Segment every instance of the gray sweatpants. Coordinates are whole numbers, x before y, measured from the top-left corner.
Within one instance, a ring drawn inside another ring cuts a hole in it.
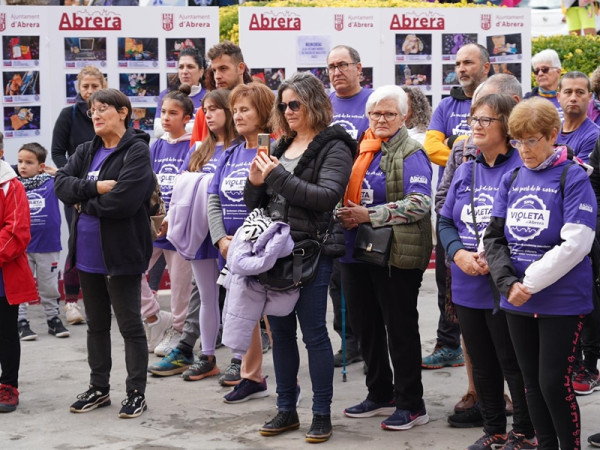
[[[60,252],[49,252],[47,253],[27,253],[30,268],[37,281],[38,292],[44,311],[47,321],[59,315],[58,299],[61,297],[58,289],[59,271],[58,265]],[[28,303],[19,304],[18,320],[27,320]]]

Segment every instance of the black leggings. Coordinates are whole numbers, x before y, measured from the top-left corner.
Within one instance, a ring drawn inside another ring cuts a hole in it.
[[[582,318],[578,316],[559,316],[538,318],[510,313],[506,313],[510,333],[526,387],[526,396],[532,421],[535,428],[540,450],[558,450],[560,444],[560,449],[579,450],[581,445],[581,421],[579,409],[571,381],[572,363],[582,327]]]
[[[18,331],[18,305],[10,305],[5,297],[0,297],[0,365],[1,371],[0,384],[6,384],[18,388],[18,375],[20,363],[20,341]]]
[[[494,315],[491,309],[477,309],[456,305],[460,326],[468,353],[471,358],[473,377],[484,420],[484,429],[491,434],[504,434],[506,430],[505,402],[503,395],[505,377],[509,387],[514,407],[514,414],[513,427],[514,431],[529,438],[534,435],[534,429],[530,418],[525,395],[524,381],[517,360],[510,336],[504,311],[499,311]]]

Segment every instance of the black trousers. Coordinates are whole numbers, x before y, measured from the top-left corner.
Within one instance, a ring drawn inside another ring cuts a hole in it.
[[[10,305],[5,297],[0,297],[0,367],[1,371],[0,380],[0,384],[5,384],[18,388],[18,375],[20,364],[20,357],[21,351],[18,330],[18,305]]]
[[[505,314],[502,310],[492,315],[492,310],[484,309],[477,309],[456,305],[458,315],[462,332],[471,361],[474,381],[484,421],[484,429],[491,434],[502,434],[506,432],[506,425],[505,404],[503,396],[504,390],[504,378],[506,378],[510,391],[514,407],[513,430],[528,437],[534,436],[534,429],[530,418],[525,396],[524,381],[517,360],[509,333]]]
[[[343,290],[349,305],[350,321],[360,340],[361,351],[368,368],[366,379],[369,399],[376,402],[384,402],[394,400],[397,408],[412,411],[419,410],[423,405],[423,388],[421,376],[421,344],[418,321],[417,300],[423,274],[421,270],[403,270],[395,268],[381,267],[364,263],[341,263]]]
[[[583,320],[583,328],[578,346],[574,367],[578,368],[582,366],[593,373],[598,373],[597,363],[600,358],[600,302],[595,288],[592,295],[594,308]]]
[[[437,342],[445,346],[455,349],[461,345],[460,338],[461,332],[459,324],[451,318],[448,309],[449,297],[452,294],[449,291],[451,283],[450,275],[450,271],[445,263],[445,251],[438,237],[438,241],[435,248],[435,276],[438,293],[438,307],[440,313],[437,330]]]
[[[342,287],[340,265],[341,264],[337,258],[333,260],[332,273],[329,286],[329,294],[332,300],[334,315],[333,328],[343,340],[342,327]],[[348,353],[358,353],[358,340],[354,332],[350,323],[348,309],[348,303],[346,298],[345,313],[345,325],[346,349]]]
[[[574,356],[582,327],[582,318],[578,316],[558,316],[538,318],[506,312],[506,316],[517,359],[523,375],[530,415],[535,428],[540,450],[554,450],[563,449],[581,449],[581,425],[580,412],[571,381]]]
[[[125,360],[127,372],[126,385],[126,391],[136,390],[144,395],[147,378],[148,354],[146,336],[141,317],[141,275],[113,276],[109,277],[101,274],[95,274],[79,271],[79,276],[82,289],[88,325],[87,338],[88,362],[91,370],[90,384],[99,387],[108,387],[112,365],[111,352],[111,304],[115,315],[119,329],[125,343]]]

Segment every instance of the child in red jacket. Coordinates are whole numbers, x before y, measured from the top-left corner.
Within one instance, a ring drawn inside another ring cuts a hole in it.
[[[0,160],[0,370],[0,412],[11,412],[15,410],[18,403],[18,374],[20,362],[20,342],[17,327],[18,304],[37,299],[37,289],[30,269],[25,251],[30,240],[30,217],[28,200],[23,185],[16,180],[17,175],[9,164],[4,161]],[[3,154],[2,137],[0,133],[0,158]]]

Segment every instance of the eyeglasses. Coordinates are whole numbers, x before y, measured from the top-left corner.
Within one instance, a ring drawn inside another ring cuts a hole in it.
[[[497,118],[485,117],[467,116],[467,123],[471,126],[469,127],[474,127],[477,122],[480,126],[485,128],[490,126],[493,121],[499,121],[501,120]]]
[[[371,119],[375,121],[379,121],[381,117],[383,117],[385,121],[390,121],[396,118],[399,114],[397,113],[387,112],[383,113],[377,112],[369,112],[368,114]]]
[[[534,75],[538,75],[540,71],[541,72],[544,74],[546,74],[552,69],[559,69],[555,67],[540,67],[542,68],[537,68],[533,70]]]
[[[300,101],[294,100],[287,103],[282,102],[277,105],[278,110],[282,113],[285,113],[287,108],[288,108],[288,106],[291,111],[296,112],[300,109],[301,105]]]
[[[95,112],[96,114],[102,115],[112,106],[110,105],[104,105],[98,108],[93,108],[86,111],[87,116],[90,118],[92,118]]]
[[[359,63],[355,62],[349,62],[351,63],[346,62],[342,62],[336,65],[332,64],[327,66],[327,73],[330,74],[334,74],[334,73],[337,68],[340,72],[346,72],[348,69],[350,65],[355,65]]]
[[[532,148],[537,145],[537,143],[544,137],[543,135],[538,138],[533,138],[527,139],[523,141],[514,139],[511,139],[509,142],[512,147],[517,148],[521,148],[524,146],[529,147],[527,148]]]

